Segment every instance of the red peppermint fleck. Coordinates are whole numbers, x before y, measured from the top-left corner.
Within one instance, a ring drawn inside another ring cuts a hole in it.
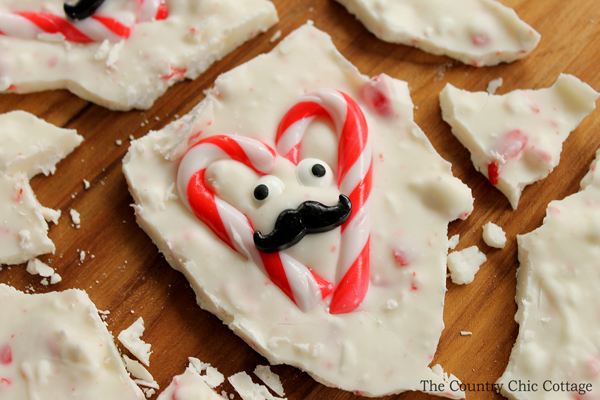
[[[170,69],[171,67],[171,73],[170,75],[166,75],[161,77],[161,80],[169,80],[173,78],[183,79],[185,77],[186,69],[182,69],[174,67],[171,64]]]
[[[12,361],[12,353],[11,348],[9,345],[5,345],[2,347],[0,347],[0,364],[7,365],[11,363]]]
[[[5,378],[2,378],[0,381],[0,382],[6,386],[10,386],[11,385],[11,381]]]
[[[406,254],[403,251],[396,249],[392,252],[398,264],[403,267],[409,265],[410,261]]]
[[[10,91],[15,92],[17,91],[17,87],[14,85],[10,85],[8,89],[6,90],[10,92]]]
[[[391,116],[393,113],[393,109],[390,90],[386,78],[380,75],[375,77],[369,82],[364,85],[361,91],[361,95],[365,103],[373,110],[380,115],[385,116]]]
[[[418,290],[417,286],[415,284],[411,284],[411,291],[415,291]]]
[[[489,43],[490,39],[488,35],[479,33],[481,34],[473,34],[471,38],[472,39],[472,43],[477,46],[483,46]]]
[[[488,177],[491,183],[495,186],[498,184],[499,180],[499,166],[497,162],[493,162],[488,165]]]

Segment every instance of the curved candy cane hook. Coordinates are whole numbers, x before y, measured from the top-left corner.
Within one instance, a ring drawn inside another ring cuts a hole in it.
[[[344,93],[331,89],[319,89],[303,95],[283,118],[276,133],[276,145],[278,152],[295,164],[299,163],[299,152],[303,137],[310,123],[318,116],[327,116],[333,121],[339,138],[338,153],[337,183],[342,193],[348,195],[352,203],[352,210],[349,220],[342,225],[341,251],[336,274],[336,286],[330,306],[330,313],[335,314],[350,312],[357,308],[363,300],[368,290],[370,263],[370,219],[368,203],[372,185],[372,154],[365,117],[357,103]]]

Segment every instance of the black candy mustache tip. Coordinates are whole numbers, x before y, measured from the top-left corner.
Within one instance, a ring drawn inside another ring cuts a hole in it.
[[[281,212],[276,221],[273,231],[267,235],[263,235],[260,231],[255,231],[253,236],[254,242],[258,250],[265,253],[272,253],[287,249],[300,241],[306,234],[327,232],[345,223],[350,217],[352,206],[350,199],[343,194],[339,196],[339,203],[334,206],[327,206],[315,201],[307,201],[303,203],[295,210],[288,209]]]

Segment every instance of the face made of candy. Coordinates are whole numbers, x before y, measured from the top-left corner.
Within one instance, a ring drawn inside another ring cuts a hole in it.
[[[366,295],[369,280],[370,232],[368,202],[371,186],[371,150],[365,118],[358,105],[345,94],[328,88],[306,93],[286,114],[280,124],[275,138],[276,150],[262,142],[242,136],[217,135],[203,139],[189,149],[179,165],[177,181],[180,197],[185,205],[222,240],[237,252],[251,260],[303,311],[308,311],[317,304],[329,302],[329,312],[333,314],[350,312],[358,307]],[[330,118],[339,137],[336,172],[325,162],[314,158],[300,159],[300,149],[306,129],[318,117]]]
[[[168,17],[168,10],[165,0],[81,0],[72,3],[61,0],[2,0],[0,4],[5,3],[0,11],[0,33],[4,35],[26,39],[49,39],[43,35],[53,35],[66,41],[84,44],[107,40],[115,42],[128,38],[137,23],[163,20]]]

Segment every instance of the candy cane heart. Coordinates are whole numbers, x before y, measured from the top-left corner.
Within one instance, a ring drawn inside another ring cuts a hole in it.
[[[191,211],[225,243],[240,254],[251,260],[303,311],[308,311],[331,293],[333,285],[290,256],[284,253],[262,253],[257,250],[253,241],[253,227],[246,215],[217,196],[205,183],[205,173],[210,164],[219,160],[230,159],[243,163],[260,175],[267,175],[273,166],[276,155],[273,149],[258,140],[239,136],[216,135],[203,139],[189,149],[182,159],[178,170],[177,181],[178,192],[185,206]]]
[[[368,129],[365,117],[357,103],[344,93],[331,89],[319,89],[305,94],[290,108],[281,121],[276,136],[277,152],[298,165],[301,143],[307,128],[316,117],[323,116],[331,119],[338,135],[338,163],[336,177],[340,192],[348,196],[352,204],[352,211],[348,221],[342,225],[341,251],[336,273],[336,284],[330,307],[330,313],[335,314],[351,312],[360,305],[367,293],[369,282],[370,258],[370,230],[369,197],[372,185],[372,153],[368,135]]]

